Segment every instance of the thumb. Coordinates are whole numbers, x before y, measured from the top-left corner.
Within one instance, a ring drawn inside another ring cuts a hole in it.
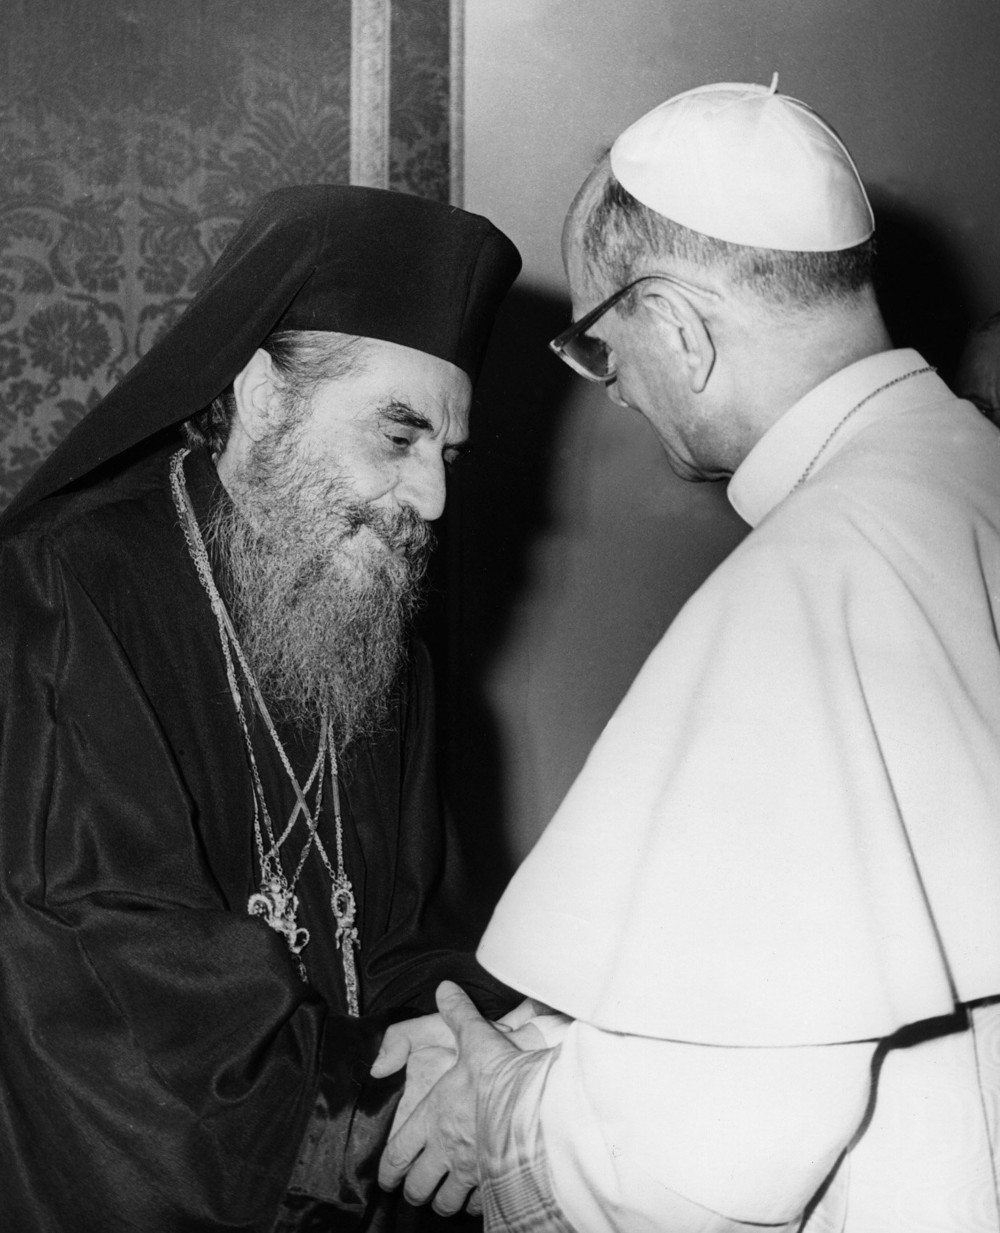
[[[486,1020],[482,1017],[469,997],[458,985],[450,981],[443,981],[436,990],[436,1002],[443,1019],[457,1038],[463,1027],[477,1022],[487,1024]]]
[[[395,1073],[405,1065],[411,1051],[411,1042],[407,1033],[400,1025],[391,1025],[386,1031],[378,1053],[370,1069],[371,1075],[376,1079]]]

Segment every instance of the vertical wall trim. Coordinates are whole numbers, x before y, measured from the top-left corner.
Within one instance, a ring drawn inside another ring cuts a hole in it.
[[[352,0],[350,151],[350,177],[353,184],[371,187],[387,188],[389,183],[389,127],[391,0]]]
[[[449,200],[452,205],[460,207],[464,206],[464,115],[465,47],[464,32],[465,0],[450,0],[449,93]]]

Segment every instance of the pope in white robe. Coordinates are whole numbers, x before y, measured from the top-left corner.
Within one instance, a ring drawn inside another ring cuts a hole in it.
[[[465,1182],[479,1182],[488,1230],[595,1233],[1000,1233],[1000,433],[972,404],[958,399],[917,352],[892,347],[866,273],[873,219],[859,175],[838,136],[806,106],[756,86],[717,85],[671,99],[625,131],[574,202],[563,243],[578,320],[552,344],[565,360],[650,420],[676,472],[691,479],[729,475],[728,498],[753,530],[680,611],[610,720],[565,800],[504,894],[477,951],[481,964],[528,999],[510,1025],[538,1033],[511,1044],[479,1018],[455,988],[439,1000],[459,1047],[458,1061],[390,1144],[382,1179],[391,1185],[410,1166],[409,1195],[419,1198],[437,1169],[445,1207]],[[599,286],[601,245],[616,244],[638,214],[637,234],[662,248],[644,256],[633,241],[625,276]],[[465,1099],[475,1123],[475,1168],[466,1167],[455,1131]]]
[[[506,982],[574,1019],[559,1046],[543,1055],[548,1068],[536,1102],[503,1102],[503,1083],[482,1110],[484,1129],[538,1118],[555,1190],[572,1227],[582,1231],[670,1230],[662,1203],[671,1188],[713,1212],[814,1233],[996,1233],[1000,1081],[1000,435],[971,404],[958,401],[915,352],[893,350],[836,373],[782,417],[752,450],[729,484],[729,498],[754,530],[680,612],[611,719],[567,798],[504,894],[478,951],[481,963]],[[795,1186],[787,1171],[817,1109],[839,1129]],[[894,380],[842,427],[800,487],[796,482],[830,431],[860,398]],[[649,1191],[641,1214],[607,1196]],[[801,1212],[828,1176],[831,1182],[806,1221]]]

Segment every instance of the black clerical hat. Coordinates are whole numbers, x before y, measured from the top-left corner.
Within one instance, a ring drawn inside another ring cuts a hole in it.
[[[328,330],[394,342],[449,360],[475,379],[498,306],[521,267],[515,245],[485,218],[454,207],[398,192],[344,185],[314,185],[279,189],[262,197],[221,255],[203,288],[173,327],[68,435],[8,507],[7,516],[62,488],[205,407],[232,382],[264,339],[275,329]]]

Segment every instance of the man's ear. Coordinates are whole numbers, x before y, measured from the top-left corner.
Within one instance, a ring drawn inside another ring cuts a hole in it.
[[[279,383],[272,357],[262,349],[257,349],[247,364],[234,379],[233,385],[235,412],[226,443],[216,462],[218,474],[224,486],[231,491],[235,475],[244,461],[251,446],[262,438],[272,415]]]
[[[642,293],[655,317],[660,334],[686,374],[689,386],[693,393],[701,393],[705,389],[716,360],[716,349],[710,324],[702,315],[697,303],[682,289],[664,280],[647,284]]]
[[[270,423],[273,412],[274,402],[280,382],[271,355],[266,351],[259,348],[235,378],[233,384],[235,400],[235,417],[231,432],[239,430],[253,442],[259,441]]]

